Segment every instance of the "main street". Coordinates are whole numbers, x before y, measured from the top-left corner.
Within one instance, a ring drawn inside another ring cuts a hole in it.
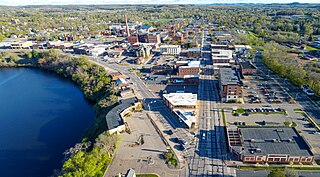
[[[211,55],[207,55],[208,53],[211,54],[210,49],[210,42],[207,41],[208,37],[206,31],[203,32],[202,47],[202,55],[204,59],[203,63],[206,63],[202,69],[203,74],[200,77],[199,87],[198,92],[199,111],[198,115],[199,119],[198,128],[199,128],[198,135],[198,139],[196,142],[195,153],[191,151],[187,151],[186,155],[186,159],[188,164],[189,176],[231,176],[235,175],[235,172],[224,164],[224,162],[227,158],[226,137],[224,130],[222,117],[221,113],[216,104],[219,100],[217,85],[216,86],[217,81],[214,80],[213,75],[213,69],[212,65],[206,65],[207,63],[211,63]]]
[[[216,103],[219,99],[215,81],[213,80],[213,76],[210,74],[201,75],[201,79],[199,87],[198,98],[200,103],[199,106],[199,126],[198,141],[196,145],[196,153],[190,155],[186,158],[189,164],[189,168],[190,176],[232,176],[233,171],[223,163],[227,158],[226,143],[224,130],[222,117],[220,111],[216,107]]]

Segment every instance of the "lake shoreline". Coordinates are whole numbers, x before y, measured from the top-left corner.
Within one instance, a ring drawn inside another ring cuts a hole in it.
[[[54,63],[48,63],[47,60],[52,60],[50,56],[50,52],[57,52],[54,50],[51,51],[41,53],[43,56],[35,58],[34,57],[27,60],[27,63],[21,64],[16,62],[4,63],[6,64],[0,62],[0,68],[32,68],[39,69],[46,72],[50,73],[54,73],[62,79],[65,79],[72,82],[74,84],[81,90],[83,97],[92,107],[95,113],[92,125],[86,129],[85,134],[79,137],[79,143],[93,142],[85,151],[89,154],[93,148],[94,143],[99,136],[111,136],[105,133],[106,129],[105,116],[110,109],[112,109],[115,104],[115,102],[106,107],[101,107],[99,103],[105,99],[107,99],[111,93],[110,92],[108,84],[112,81],[106,80],[109,76],[105,75],[108,71],[103,67],[96,64],[88,60],[81,57],[74,57],[67,55],[59,53],[59,57],[54,60],[61,60],[60,58],[65,58],[69,57],[74,59],[72,60],[67,60],[67,64],[69,63],[76,67],[82,67],[71,63],[74,62],[79,62],[92,68],[99,68],[99,72],[102,72],[106,79],[102,78],[106,85],[99,86],[97,90],[95,85],[89,87],[89,91],[83,82],[78,79],[75,79],[74,75],[68,75],[63,67],[62,68],[56,67]],[[77,153],[72,154],[67,157],[64,162],[65,163],[71,158]],[[110,162],[108,160],[101,169],[106,169]],[[110,155],[108,156],[112,156],[115,149],[112,149]],[[60,174],[65,171],[62,167],[62,170],[58,170]],[[116,145],[113,146],[116,148]],[[76,171],[77,169],[73,169]],[[64,167],[64,165],[61,166]]]

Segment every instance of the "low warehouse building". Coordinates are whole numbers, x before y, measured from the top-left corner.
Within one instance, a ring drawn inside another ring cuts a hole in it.
[[[229,146],[232,153],[237,155],[239,159],[245,162],[258,163],[256,162],[267,163],[300,163],[311,164],[314,159],[314,157],[310,150],[310,149],[306,142],[298,133],[294,128],[290,127],[239,127],[236,131],[228,130],[228,134]]]

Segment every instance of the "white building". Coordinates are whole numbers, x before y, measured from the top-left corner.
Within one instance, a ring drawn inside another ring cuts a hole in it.
[[[90,50],[89,51],[89,55],[96,57],[103,55],[106,51],[105,48],[97,47],[98,48],[94,48]]]
[[[196,122],[197,114],[197,94],[187,93],[172,93],[168,94],[163,94],[163,98],[165,103],[174,114],[183,122],[190,128],[195,126]]]
[[[230,66],[231,64],[235,63],[235,60],[233,58],[233,51],[231,50],[212,49],[211,54],[212,54],[212,58],[214,69],[218,69],[218,68],[226,66]]]
[[[160,53],[163,54],[175,55],[179,55],[181,51],[181,46],[179,45],[163,45],[161,46],[160,47]]]

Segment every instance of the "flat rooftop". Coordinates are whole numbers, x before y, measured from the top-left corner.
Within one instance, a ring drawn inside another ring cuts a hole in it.
[[[250,62],[241,62],[240,64],[243,69],[256,69],[255,65],[254,67]]]
[[[242,148],[244,148],[243,153],[245,155],[252,155],[252,154],[256,155],[279,154],[284,154],[294,156],[313,156],[309,148],[306,143],[303,139],[297,132],[294,128],[290,127],[240,127],[240,131],[242,135],[243,143]],[[260,149],[256,152],[255,149]]]
[[[188,64],[188,66],[181,66],[178,68],[200,68],[200,61],[189,61]]]
[[[181,48],[181,46],[179,45],[161,45],[160,48]]]
[[[240,84],[240,82],[235,70],[234,70],[231,68],[220,68],[219,71],[219,75],[221,84],[224,85],[235,85]]]
[[[171,93],[167,94],[163,94],[163,97],[173,105],[176,106],[181,105],[192,106],[197,104],[197,94],[187,93]]]
[[[180,119],[181,120],[189,127],[193,126],[192,125],[192,123],[195,123],[197,118],[196,111],[197,110],[187,110],[175,109],[174,112]]]

